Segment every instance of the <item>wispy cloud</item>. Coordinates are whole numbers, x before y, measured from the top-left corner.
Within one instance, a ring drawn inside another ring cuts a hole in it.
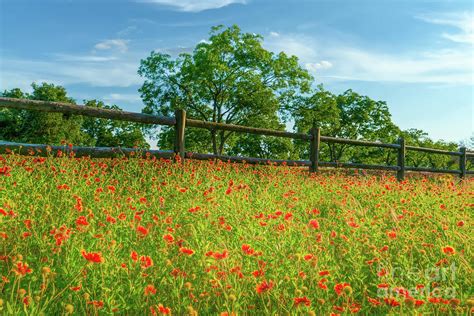
[[[461,43],[474,44],[474,14],[471,12],[450,12],[452,13],[434,14],[425,14],[416,16],[416,18],[429,23],[446,26],[449,26],[457,29],[459,31],[456,33],[444,32],[440,33],[442,37],[451,41]]]
[[[122,52],[122,53],[127,51],[128,47],[128,40],[120,39],[110,39],[99,42],[93,47],[97,50],[109,50]]]
[[[322,62],[312,63],[306,63],[304,67],[310,71],[315,71],[323,69],[328,69],[332,67],[333,66],[331,62],[324,60],[320,61]]]
[[[215,9],[221,8],[235,3],[243,4],[247,3],[247,0],[138,0],[144,2],[150,2],[168,6],[173,7],[179,11],[190,12],[199,12],[204,10]]]
[[[2,70],[0,77],[0,86],[3,89],[8,89],[16,87],[24,88],[28,87],[31,82],[38,82],[45,81],[62,85],[79,84],[85,84],[90,86],[105,87],[127,87],[139,84],[143,82],[137,74],[137,70],[139,65],[139,60],[121,58],[91,56],[87,55],[81,56],[75,56],[67,55],[55,58],[53,57],[47,60],[29,60],[10,58],[2,58],[1,66]]]
[[[415,51],[409,54],[393,52],[383,52],[368,48],[340,43],[330,39],[321,39],[299,34],[280,34],[276,36],[270,33],[263,44],[269,49],[276,52],[284,51],[288,54],[299,56],[301,64],[314,74],[317,81],[338,80],[374,81],[416,83],[428,83],[474,85],[474,61],[471,49],[462,48],[448,48],[440,50],[433,50]]]
[[[104,100],[109,103],[123,102],[124,101],[130,103],[141,103],[141,99],[138,93],[134,94],[115,93],[111,93],[103,97]]]

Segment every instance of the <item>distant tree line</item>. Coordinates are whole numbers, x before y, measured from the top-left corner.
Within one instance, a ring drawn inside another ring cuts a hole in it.
[[[393,123],[386,101],[377,101],[349,90],[338,95],[324,89],[323,85],[315,85],[313,77],[300,65],[296,56],[289,56],[282,52],[275,54],[262,47],[263,36],[251,33],[243,33],[236,25],[229,27],[218,26],[211,28],[209,40],[200,42],[191,53],[182,53],[176,57],[153,51],[150,56],[142,60],[138,72],[145,80],[139,91],[145,105],[143,113],[171,116],[176,109],[185,109],[188,117],[208,121],[283,130],[290,124],[295,132],[306,133],[313,127],[320,127],[321,135],[395,143],[399,137],[405,137],[406,144],[448,150],[457,150],[458,143],[431,140],[426,133],[417,129],[402,130]],[[0,108],[0,138],[6,140],[55,144],[63,140],[79,145],[102,146],[133,146],[146,147],[145,134],[157,140],[159,149],[171,149],[174,137],[173,127],[150,128],[131,123],[47,113],[20,111]],[[288,139],[223,131],[188,128],[186,132],[186,151],[247,156],[263,158],[309,159],[309,143]],[[389,164],[396,164],[396,151],[386,149],[355,147],[343,144],[323,144],[320,155],[321,160]],[[33,93],[27,94],[18,89],[3,92],[3,96],[74,103],[63,87],[44,83],[40,85],[33,84]],[[441,168],[456,168],[458,161],[446,156],[412,152],[407,152],[407,165]],[[96,100],[84,100],[86,106],[121,110],[117,105],[108,105]]]
[[[71,143],[77,146],[87,146],[106,147],[113,146],[149,148],[149,144],[147,143],[141,126],[133,123],[96,118],[78,116],[74,115],[70,116],[59,113],[52,113],[0,108],[0,139],[9,141],[55,145],[65,143]],[[33,93],[26,93],[17,88],[0,93],[3,97],[62,102],[75,104],[75,100],[69,97],[65,88],[46,83],[38,84],[32,83]],[[92,100],[84,100],[84,106],[108,109],[121,110],[117,105],[105,105],[102,101]]]

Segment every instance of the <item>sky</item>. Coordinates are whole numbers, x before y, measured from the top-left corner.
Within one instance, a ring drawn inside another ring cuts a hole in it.
[[[141,59],[149,56],[152,51],[164,52],[174,56],[182,52],[191,52],[196,44],[207,39],[211,26],[236,24],[245,32],[261,34],[264,38],[263,45],[268,50],[296,55],[301,63],[315,77],[315,84],[322,84],[335,94],[350,89],[377,100],[387,101],[394,122],[402,129],[415,128],[425,130],[432,139],[458,142],[469,138],[474,132],[474,1],[436,0],[352,0],[129,0],[0,0],[0,90],[18,88],[31,92],[31,82],[48,82],[64,86],[72,97],[79,103],[86,99],[96,99],[115,104],[129,111],[140,111],[143,106],[138,90],[144,80],[136,73]]]

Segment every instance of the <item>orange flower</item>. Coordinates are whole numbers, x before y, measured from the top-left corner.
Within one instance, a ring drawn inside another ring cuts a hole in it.
[[[167,234],[163,236],[163,239],[168,243],[173,243],[174,239],[174,238],[171,234]]]
[[[319,229],[320,225],[319,227],[319,222],[315,219],[313,219],[309,221],[309,225],[314,229]]]
[[[144,270],[145,269],[149,267],[153,266],[153,260],[148,256],[141,256],[140,258],[141,266]]]
[[[89,225],[89,224],[86,217],[85,216],[82,216],[78,217],[76,221],[76,225],[81,226],[85,226]]]
[[[99,263],[103,262],[103,259],[101,253],[93,253],[95,252],[88,253],[84,250],[82,250],[81,253],[82,255],[87,261],[95,263]]]
[[[450,255],[456,254],[455,253],[455,249],[454,248],[450,246],[447,246],[442,249],[442,250],[445,254]]]
[[[392,239],[394,239],[398,236],[397,235],[395,231],[388,231],[387,234],[388,237]]]
[[[266,282],[268,281],[263,281],[263,282],[257,285],[256,288],[256,292],[259,294],[261,294],[270,290],[273,288],[274,284],[272,281]]]
[[[184,254],[189,255],[195,254],[193,253],[195,252],[191,249],[183,247],[179,248],[179,251]]]
[[[30,269],[28,265],[25,263],[19,262],[16,264],[16,268],[13,269],[14,272],[18,275],[19,275],[23,276],[27,274],[32,273],[32,269]]]
[[[143,237],[145,237],[148,233],[148,229],[142,226],[138,226],[137,228],[137,232]]]
[[[301,304],[304,304],[306,306],[310,306],[311,304],[310,300],[305,296],[304,297],[300,297],[294,298],[294,304],[297,306]]]
[[[144,295],[147,296],[156,294],[156,289],[153,284],[152,286],[151,284],[149,285],[147,285],[144,290]]]
[[[160,313],[165,314],[169,314],[171,313],[171,309],[169,307],[165,307],[161,304],[159,304],[158,307]]]
[[[335,285],[334,289],[338,296],[340,296],[345,288],[349,287],[350,289],[350,287],[349,283],[347,283],[343,282],[345,283],[340,283]]]

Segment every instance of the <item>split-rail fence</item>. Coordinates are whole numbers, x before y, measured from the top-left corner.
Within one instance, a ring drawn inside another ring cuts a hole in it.
[[[474,171],[467,171],[467,157],[474,157],[474,152],[468,152],[464,146],[457,151],[449,151],[423,147],[407,146],[403,138],[399,138],[397,143],[387,143],[339,138],[320,135],[320,128],[312,128],[309,134],[299,133],[204,121],[187,118],[185,110],[176,110],[174,117],[159,116],[147,114],[96,108],[64,103],[0,97],[0,107],[47,112],[57,112],[69,115],[78,115],[148,124],[174,126],[175,132],[174,150],[170,151],[160,150],[147,150],[148,154],[161,158],[169,159],[178,156],[182,159],[195,159],[202,160],[215,159],[234,162],[243,162],[251,164],[265,164],[272,163],[293,166],[308,166],[311,173],[317,172],[319,167],[335,167],[395,171],[398,181],[404,180],[406,171],[413,171],[455,174],[462,178],[469,174],[474,174]],[[310,150],[309,160],[285,160],[219,155],[189,152],[185,152],[185,127],[203,128],[209,130],[221,130],[304,140],[309,142]],[[397,165],[375,165],[356,163],[324,162],[319,159],[320,146],[322,142],[327,143],[335,143],[383,148],[388,148],[397,151]],[[459,157],[459,166],[458,170],[417,167],[405,165],[405,155],[408,150]],[[94,157],[112,157],[118,153],[128,155],[134,153],[137,149],[129,148],[91,147],[74,147],[75,157],[87,156]],[[26,154],[32,149],[40,149],[41,154],[45,154],[48,147],[53,150],[64,149],[64,147],[44,145],[15,143],[0,140],[0,153],[12,150],[17,150],[22,154]]]

